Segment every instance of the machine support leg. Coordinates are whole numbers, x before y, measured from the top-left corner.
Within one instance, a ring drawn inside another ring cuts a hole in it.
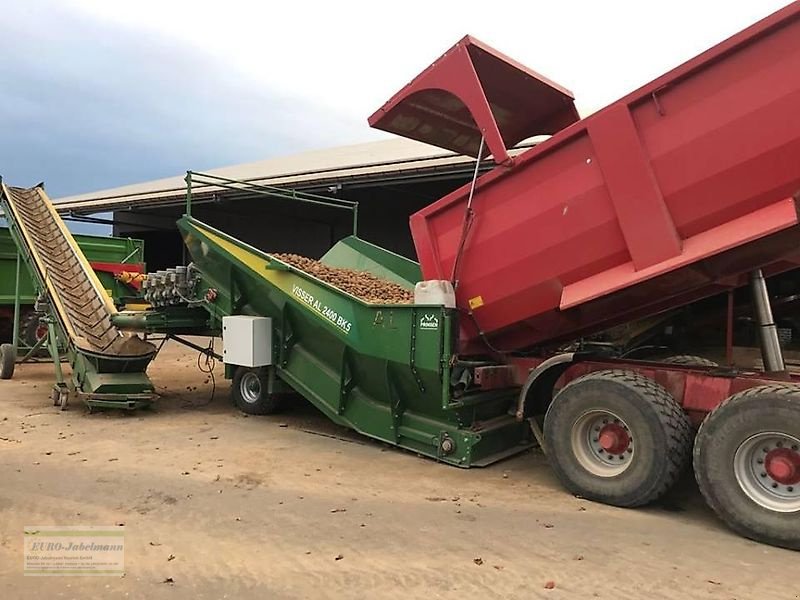
[[[55,324],[52,321],[48,323],[48,343],[49,349],[54,365],[57,385],[60,385],[64,383],[64,379],[61,365]]]
[[[42,346],[46,345],[49,337],[45,335],[38,339],[34,346],[29,349],[26,354],[22,358],[17,361],[20,363],[24,363],[28,361],[38,351],[39,351]]]
[[[13,332],[12,343],[16,353],[18,349],[19,345],[20,311],[21,313],[20,300],[20,289],[21,267],[21,256],[19,252],[17,252],[16,263],[15,297],[14,303]]]
[[[786,370],[776,326],[774,322],[766,284],[762,271],[758,269],[750,273],[750,281],[754,310],[759,329],[760,346],[765,370],[769,372],[778,372]]]

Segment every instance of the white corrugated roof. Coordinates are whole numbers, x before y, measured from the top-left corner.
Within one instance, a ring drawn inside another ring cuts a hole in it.
[[[263,184],[295,187],[360,178],[378,177],[382,175],[467,165],[473,163],[474,159],[412,140],[397,137],[390,139],[313,151],[282,157],[214,169],[206,172],[219,176],[237,180],[245,180]],[[56,199],[59,211],[79,210],[84,211],[89,209],[100,211],[138,204],[144,205],[183,196],[185,192],[184,174],[173,177]],[[202,191],[212,191],[212,187]]]

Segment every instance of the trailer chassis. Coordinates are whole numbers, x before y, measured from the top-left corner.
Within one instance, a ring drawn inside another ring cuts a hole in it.
[[[795,519],[800,507],[800,438],[791,427],[800,409],[800,376],[787,371],[778,341],[763,275],[757,270],[750,279],[765,371],[695,364],[677,364],[610,357],[591,352],[566,352],[543,358],[513,358],[507,362],[521,384],[515,418],[529,423],[531,430],[563,484],[575,494],[610,504],[633,507],[654,501],[669,490],[691,460],[697,481],[708,504],[731,528],[752,539],[800,550],[800,534]]]

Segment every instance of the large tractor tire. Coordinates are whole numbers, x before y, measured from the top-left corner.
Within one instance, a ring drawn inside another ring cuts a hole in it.
[[[665,358],[659,361],[663,363],[685,366],[714,367],[719,367],[718,363],[700,356],[692,355],[674,355]]]
[[[2,344],[0,347],[0,379],[8,380],[12,378],[15,369],[16,359],[16,352],[14,346],[11,344]]]
[[[267,415],[279,412],[283,404],[283,399],[281,395],[270,393],[269,370],[264,367],[251,368],[247,367],[238,367],[232,381],[231,392],[234,403],[239,410],[247,414],[258,415]]]
[[[663,387],[648,378],[633,372],[618,370],[606,370],[588,374],[569,383],[556,395],[545,416],[544,437],[547,456],[556,474],[566,488],[574,494],[589,499],[621,507],[635,507],[655,501],[670,489],[687,465],[691,451],[692,429],[687,415]]]
[[[800,551],[800,387],[787,384],[775,384],[755,387],[731,396],[706,417],[698,432],[694,450],[694,470],[699,487],[709,505],[733,530],[754,540]]]

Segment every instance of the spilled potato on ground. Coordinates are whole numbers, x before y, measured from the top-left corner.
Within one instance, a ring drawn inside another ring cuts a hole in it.
[[[270,255],[277,259],[366,302],[376,304],[413,304],[413,292],[393,282],[382,279],[368,272],[345,268],[330,267],[318,261],[300,255],[287,253],[277,253]]]

